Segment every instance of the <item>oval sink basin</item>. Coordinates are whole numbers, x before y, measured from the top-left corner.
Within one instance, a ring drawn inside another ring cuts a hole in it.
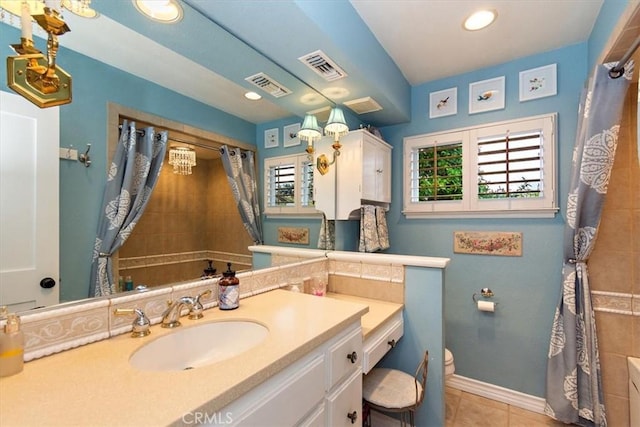
[[[222,321],[206,323],[200,325],[181,328],[154,340],[143,346],[132,355],[129,361],[134,368],[147,371],[173,371],[197,368],[203,366],[228,359],[247,351],[261,343],[268,336],[268,329],[263,325],[249,321]]]

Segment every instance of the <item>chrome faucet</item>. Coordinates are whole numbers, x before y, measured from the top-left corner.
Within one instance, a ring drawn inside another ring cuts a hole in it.
[[[162,315],[161,327],[166,328],[173,328],[181,326],[179,319],[182,309],[186,305],[189,309],[189,319],[199,319],[203,317],[202,313],[204,309],[199,298],[211,295],[212,291],[210,290],[206,290],[197,296],[193,297],[186,296],[182,297],[177,300],[168,302],[168,307]]]
[[[180,298],[177,300],[168,302],[168,307],[162,315],[161,327],[166,328],[173,328],[181,326],[179,319],[183,306],[185,305],[189,306],[190,310],[195,304],[195,299],[191,297],[186,296]]]

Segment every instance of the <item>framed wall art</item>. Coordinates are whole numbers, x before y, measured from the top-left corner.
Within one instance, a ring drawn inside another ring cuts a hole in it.
[[[506,232],[484,231],[454,231],[454,253],[482,255],[513,256],[522,256],[522,248],[523,236],[521,232]]]
[[[501,109],[505,109],[505,76],[476,82],[469,84],[469,114],[472,114]]]
[[[519,73],[519,98],[520,102],[557,95],[557,64],[551,64],[545,66],[523,71]]]
[[[452,88],[430,93],[429,98],[429,118],[437,118],[457,114],[457,87]]]
[[[290,147],[300,145],[300,140],[297,135],[300,129],[300,123],[296,123],[284,127],[283,136],[283,147]]]
[[[309,228],[305,227],[278,227],[278,242],[285,243],[289,243],[305,245],[309,245]]]
[[[265,148],[271,148],[278,147],[279,143],[279,129],[277,128],[272,128],[274,129],[269,129],[264,131],[264,142]]]

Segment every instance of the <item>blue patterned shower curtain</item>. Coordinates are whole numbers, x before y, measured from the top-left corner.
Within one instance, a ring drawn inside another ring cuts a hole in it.
[[[159,177],[165,155],[168,135],[166,131],[155,133],[152,127],[137,132],[135,122],[124,121],[115,155],[109,169],[103,199],[101,214],[99,221],[97,235],[94,246],[89,293],[89,297],[113,294],[116,290],[113,277],[111,256],[124,244],[142,215]]]
[[[623,75],[618,78],[609,77],[609,71],[615,64],[598,65],[583,95],[573,156],[572,171],[567,204],[567,223],[565,227],[562,292],[553,320],[548,358],[545,413],[558,421],[586,426],[606,426],[606,422],[595,321],[591,300],[587,264],[590,255],[594,248],[604,200],[606,194],[618,140],[618,134],[625,97],[631,78],[634,64],[628,63]]]
[[[225,172],[245,228],[256,245],[263,244],[263,234],[257,187],[256,172],[254,157],[254,153],[249,150],[242,150],[238,148],[230,148],[224,146],[220,149],[222,156],[222,161]]]

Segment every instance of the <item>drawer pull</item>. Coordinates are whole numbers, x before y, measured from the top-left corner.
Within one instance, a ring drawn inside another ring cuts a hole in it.
[[[351,421],[352,424],[356,424],[355,423],[358,417],[357,416],[357,411],[354,410],[352,413],[348,413],[347,416]]]
[[[347,355],[347,359],[349,359],[352,363],[356,363],[358,356],[356,352],[354,350],[352,353]]]
[[[396,340],[394,339],[391,340],[387,342],[389,343],[387,343],[391,348],[395,348],[396,344]]]

